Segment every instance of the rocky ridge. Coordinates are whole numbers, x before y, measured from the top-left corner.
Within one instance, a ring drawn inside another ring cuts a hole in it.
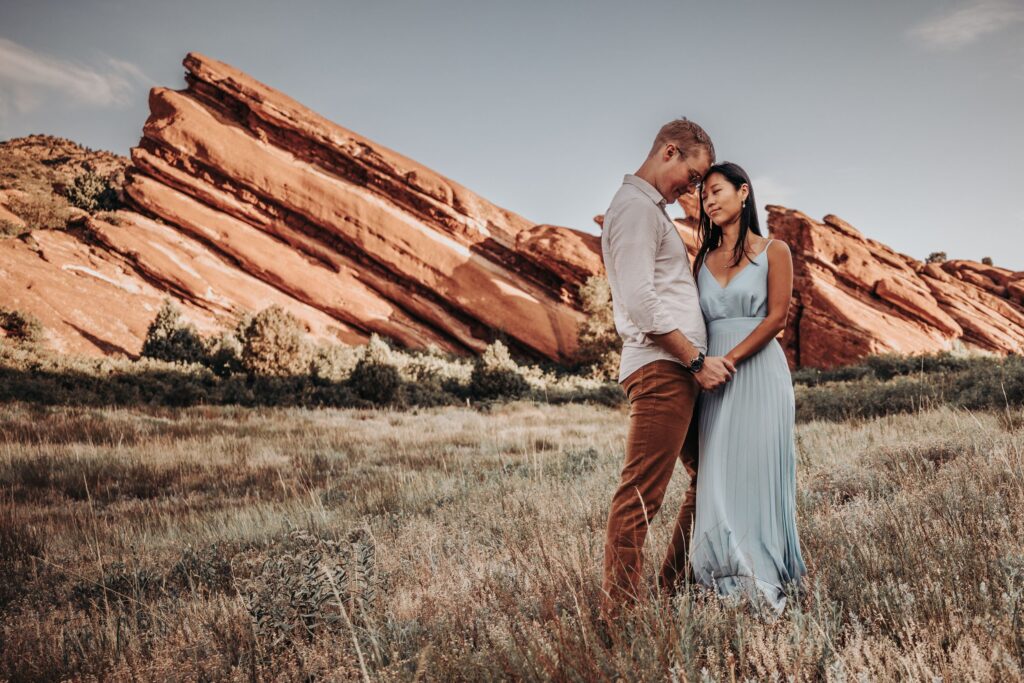
[[[130,160],[81,148],[59,138],[36,136],[0,143],[4,167],[36,162],[62,177],[35,173],[58,190],[75,173],[87,168],[117,179],[126,208],[115,212],[75,214],[67,230],[34,230],[0,241],[0,305],[36,314],[59,352],[136,355],[162,297],[172,296],[202,333],[212,333],[246,312],[277,303],[297,317],[316,340],[360,345],[376,332],[412,349],[432,345],[456,353],[476,353],[500,335],[521,355],[570,363],[582,314],[577,287],[602,270],[598,236],[569,228],[535,223],[492,203],[418,163],[331,122],[231,66],[196,53],[188,53],[185,89],[152,88],[149,115]],[[792,366],[831,367],[877,352],[917,353],[964,348],[1004,354],[1024,350],[1024,273],[964,260],[925,263],[895,252],[832,215],[818,221],[790,208],[769,208],[769,231],[790,245],[794,260],[794,295],[783,343]],[[11,210],[12,199],[30,191],[0,174],[0,221],[25,222]],[[691,254],[697,249],[692,220],[678,225]]]

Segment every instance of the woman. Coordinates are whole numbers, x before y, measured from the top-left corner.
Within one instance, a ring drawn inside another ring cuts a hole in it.
[[[762,237],[751,182],[746,172],[734,163],[720,163],[709,168],[700,191],[700,246],[693,265],[708,333],[708,356],[725,356],[737,366],[733,379],[721,388],[701,395],[698,406],[699,446],[696,505],[690,556],[695,581],[715,588],[721,596],[748,597],[756,608],[770,607],[777,617],[786,604],[786,585],[792,582],[800,589],[805,571],[795,521],[795,495],[794,394],[787,359],[775,336],[785,328],[792,289],[792,262],[788,246],[783,241]]]

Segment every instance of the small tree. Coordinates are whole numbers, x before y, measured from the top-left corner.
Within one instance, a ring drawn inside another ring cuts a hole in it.
[[[946,261],[947,257],[946,252],[940,252],[933,252],[927,257],[926,262],[929,263],[942,263]]]
[[[477,360],[470,378],[470,390],[473,396],[483,399],[490,399],[502,397],[517,398],[527,393],[530,386],[523,376],[516,362],[512,359],[506,346],[499,340],[491,344]]]
[[[203,363],[217,375],[223,377],[227,377],[234,373],[241,373],[244,369],[241,361],[242,347],[234,332],[229,330],[204,340],[205,356]]]
[[[595,374],[604,379],[614,379],[617,375],[621,351],[621,340],[615,328],[610,287],[606,278],[592,275],[580,289],[583,311],[586,316],[578,331],[578,342],[577,361],[583,366],[590,366]]]
[[[304,330],[297,319],[276,303],[243,322],[238,336],[241,347],[241,362],[245,370],[253,375],[283,376],[303,374],[308,371],[309,357],[309,350],[304,338]]]
[[[393,360],[393,355],[390,348],[377,334],[372,335],[363,355],[353,370],[349,379],[349,385],[361,398],[379,404],[391,403],[395,398],[402,383],[400,373]]]
[[[983,257],[981,261],[983,265],[991,266],[993,265],[993,261],[991,257],[985,256],[987,257]]]
[[[170,298],[165,298],[155,318],[148,328],[141,352],[141,356],[177,363],[191,363],[202,362],[206,356],[204,344],[194,326],[181,320],[181,311]]]
[[[351,376],[352,372],[363,356],[363,349],[334,342],[326,344],[319,345],[312,349],[309,370],[310,375],[314,382],[322,385],[347,381]]]
[[[108,211],[120,208],[120,204],[117,191],[109,179],[105,178],[90,170],[78,175],[71,184],[65,190],[65,196],[70,204],[92,213],[98,211]]]

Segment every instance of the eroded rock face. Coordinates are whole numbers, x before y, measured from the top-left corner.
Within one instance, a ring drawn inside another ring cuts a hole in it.
[[[951,350],[959,346],[1003,354],[1024,351],[1024,297],[1020,297],[1024,273],[962,260],[928,264],[899,253],[861,233],[832,214],[817,222],[800,212],[776,206],[768,206],[770,234],[787,242],[792,250],[794,265],[794,293],[783,343],[792,366],[830,367],[855,361],[868,354],[889,352],[918,353]]]
[[[55,307],[26,293],[44,281],[24,282],[26,265],[4,283],[30,312],[39,309],[59,348],[86,352],[119,349],[131,354],[140,350],[145,326],[129,322],[135,312],[151,320],[153,301],[131,301],[164,290],[183,302],[185,315],[203,329],[238,313],[279,303],[306,322],[312,335],[358,344],[377,332],[412,348],[433,344],[458,353],[480,352],[499,334],[524,355],[566,362],[574,358],[580,313],[577,287],[600,266],[598,237],[551,225],[535,225],[413,161],[341,127],[226,64],[192,52],[185,58],[187,89],[152,88],[149,115],[139,145],[132,149],[122,193],[131,210],[118,212],[116,225],[93,217],[72,233],[46,235],[44,248],[66,260],[57,272],[50,266],[45,286],[67,303]],[[15,239],[3,247],[20,253],[9,262],[37,257]],[[118,323],[85,313],[94,304],[110,310]],[[133,282],[133,287],[112,284],[109,270]],[[75,291],[89,292],[90,303],[72,304]],[[71,331],[89,328],[91,337]],[[107,296],[95,290],[106,282]],[[116,309],[133,311],[122,319]]]
[[[132,158],[124,191],[131,204],[144,214],[154,215],[234,262],[238,267],[292,298],[325,313],[362,334],[381,333],[413,348],[432,344],[457,352],[478,352],[500,332],[526,353],[565,362],[573,358],[576,346],[576,329],[581,319],[576,292],[583,273],[592,267],[599,245],[595,236],[555,226],[536,226],[413,161],[342,128],[226,64],[190,52],[185,61],[187,90],[153,89],[150,96],[151,113]]]
[[[792,367],[831,367],[855,362],[867,355],[890,352],[912,354],[953,350],[959,347],[1001,354],[1024,352],[1024,273],[966,260],[952,260],[941,263],[923,263],[864,236],[854,227],[832,214],[817,222],[801,212],[778,206],[768,206],[768,235],[785,241],[791,249],[794,271],[794,287],[787,328],[780,340]],[[675,222],[692,260],[700,244],[695,217],[699,209],[693,196],[680,200],[687,218]],[[595,221],[600,227],[604,216],[595,216]]]

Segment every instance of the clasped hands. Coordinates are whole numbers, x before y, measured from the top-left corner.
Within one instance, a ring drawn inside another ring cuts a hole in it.
[[[703,366],[699,372],[693,374],[704,391],[713,391],[731,380],[735,373],[736,369],[734,363],[724,356],[711,356],[705,358]]]

